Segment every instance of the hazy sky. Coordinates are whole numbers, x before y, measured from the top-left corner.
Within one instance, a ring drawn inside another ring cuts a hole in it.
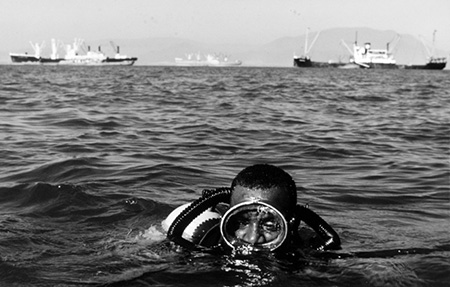
[[[289,0],[108,0],[0,0],[0,50],[6,50],[27,45],[29,41],[40,42],[44,40],[48,43],[52,37],[69,42],[76,37],[88,40],[159,37],[178,37],[214,43],[236,43],[240,42],[262,44],[284,36],[298,36],[305,33],[307,27],[314,31],[337,27],[365,27],[383,30],[394,30],[401,34],[422,35],[431,42],[433,31],[437,29],[436,40],[437,48],[450,51],[450,0]]]

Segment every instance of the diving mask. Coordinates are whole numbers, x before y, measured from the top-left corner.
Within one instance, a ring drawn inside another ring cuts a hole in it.
[[[281,246],[287,237],[288,229],[288,224],[282,213],[268,203],[260,201],[245,201],[231,207],[222,217],[220,225],[220,230],[223,238],[227,245],[234,249],[245,248],[255,250],[267,250],[271,251]]]

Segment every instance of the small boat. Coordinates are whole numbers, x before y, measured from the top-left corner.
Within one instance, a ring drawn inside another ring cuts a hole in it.
[[[205,57],[205,59],[202,59],[200,53],[194,54],[188,54],[185,59],[183,58],[175,58],[175,64],[181,66],[239,66],[243,63],[239,60],[233,61],[229,61],[228,57],[224,55],[208,54]]]
[[[442,70],[446,67],[447,59],[448,58],[442,57],[434,57],[435,51],[435,39],[436,29],[433,33],[433,43],[431,52],[430,50],[422,39],[422,43],[424,46],[427,52],[428,58],[428,60],[426,64],[418,65],[407,65],[406,64],[405,69],[414,69],[435,70]]]

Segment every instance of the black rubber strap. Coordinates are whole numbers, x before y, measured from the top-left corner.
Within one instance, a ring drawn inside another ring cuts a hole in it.
[[[335,250],[340,249],[341,243],[339,236],[329,224],[317,214],[308,208],[306,207],[297,205],[297,211],[296,209],[297,216],[315,231],[324,243],[317,249],[322,250],[331,250],[329,249]]]
[[[199,249],[200,246],[183,238],[182,235],[186,227],[198,216],[206,210],[216,205],[221,202],[229,202],[230,197],[231,189],[227,188],[219,188],[214,190],[209,190],[203,191],[203,196],[193,202],[178,215],[172,223],[168,231],[167,235],[168,239],[185,248],[192,249]]]

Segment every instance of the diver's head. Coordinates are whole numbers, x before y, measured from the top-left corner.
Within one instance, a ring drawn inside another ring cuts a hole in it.
[[[232,189],[230,203],[230,208],[224,215],[221,221],[221,232],[224,239],[227,244],[234,249],[243,246],[250,247],[255,250],[274,250],[282,245],[288,235],[289,223],[293,217],[297,199],[297,195],[295,183],[289,174],[280,168],[271,165],[263,164],[259,164],[245,168],[239,173],[233,181],[231,187]]]

